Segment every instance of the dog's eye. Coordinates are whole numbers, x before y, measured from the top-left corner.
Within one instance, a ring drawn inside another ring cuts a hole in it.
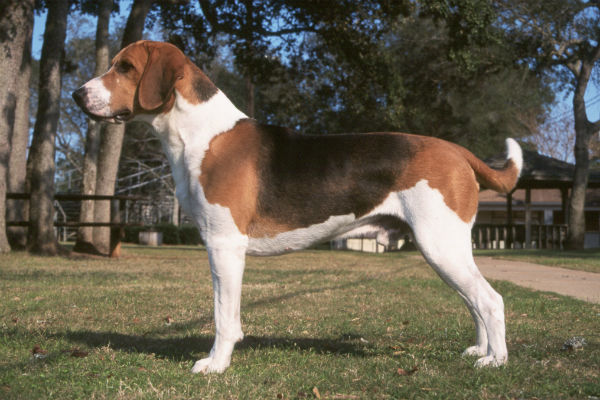
[[[133,69],[133,65],[130,63],[126,61],[119,61],[115,66],[116,70],[121,73],[126,73],[132,69]]]

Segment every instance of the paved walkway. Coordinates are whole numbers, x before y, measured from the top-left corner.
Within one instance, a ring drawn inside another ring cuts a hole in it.
[[[600,303],[600,273],[585,272],[555,267],[551,267],[525,262],[494,259],[490,257],[475,257],[475,261],[483,275],[490,279],[509,281],[522,286],[542,291],[549,291],[573,297],[590,302]]]

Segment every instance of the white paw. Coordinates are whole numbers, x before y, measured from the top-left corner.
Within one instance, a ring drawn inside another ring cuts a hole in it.
[[[475,363],[475,367],[479,368],[484,367],[497,367],[506,363],[507,361],[507,356],[502,357],[498,357],[490,355],[491,356],[486,356],[478,359]]]
[[[219,362],[212,357],[208,357],[200,360],[195,363],[191,371],[193,374],[200,373],[206,374],[211,373],[221,373],[225,371],[229,366],[229,362]]]
[[[471,346],[466,349],[462,354],[462,356],[480,356],[478,357],[485,356],[487,353],[487,349],[479,346]]]

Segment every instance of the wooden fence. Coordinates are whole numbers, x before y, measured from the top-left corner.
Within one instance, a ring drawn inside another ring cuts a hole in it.
[[[57,217],[54,222],[54,226],[58,229],[74,228],[87,226],[88,227],[107,227],[111,229],[110,234],[110,257],[118,257],[120,254],[120,246],[125,226],[140,226],[140,223],[131,223],[124,219],[122,214],[126,207],[126,203],[130,201],[138,201],[148,199],[144,196],[118,195],[88,195],[76,193],[57,193],[53,196],[55,201],[82,201],[86,200],[103,201],[111,201],[111,210],[110,221],[102,222],[90,222],[68,221],[63,212],[63,220],[59,221]],[[12,200],[29,200],[31,194],[27,193],[7,193],[6,198]],[[28,227],[30,221],[7,221],[6,226],[19,226]]]
[[[519,249],[523,248],[548,249],[564,249],[564,244],[567,234],[567,225],[542,225],[532,224],[530,229],[529,235],[525,225],[499,225],[477,224],[473,227],[472,234],[473,249]]]

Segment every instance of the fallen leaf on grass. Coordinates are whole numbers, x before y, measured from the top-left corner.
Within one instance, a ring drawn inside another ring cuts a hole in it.
[[[42,358],[46,357],[47,353],[47,350],[42,349],[39,345],[35,345],[32,350],[31,352],[34,357],[38,358]]]
[[[317,399],[321,399],[321,396],[319,391],[317,387],[313,387],[312,391],[314,395]]]
[[[75,348],[71,348],[73,349],[63,350],[63,353],[69,353],[71,357],[75,357],[82,358],[86,357],[90,354],[88,352],[80,350],[81,349]]]
[[[418,372],[418,367],[415,366],[414,368],[407,370],[406,370],[402,368],[398,368],[397,373],[402,376],[408,376],[414,374],[417,370]]]

